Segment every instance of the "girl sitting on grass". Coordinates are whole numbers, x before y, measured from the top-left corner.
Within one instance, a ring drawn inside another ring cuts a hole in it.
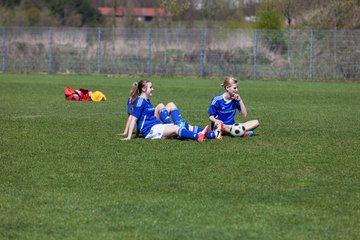
[[[222,134],[231,135],[230,130],[231,126],[235,123],[235,119],[236,111],[238,111],[243,117],[247,117],[247,110],[245,105],[243,101],[238,93],[238,82],[236,78],[230,77],[226,77],[222,85],[221,85],[224,89],[224,93],[214,96],[211,100],[210,106],[208,112],[210,121],[212,122],[211,126],[214,130],[216,135],[222,133]],[[243,124],[246,130],[244,136],[251,136],[255,134],[253,130],[259,126],[259,120],[251,120],[244,123]]]
[[[146,139],[167,139],[177,137],[184,139],[189,139],[196,140],[199,142],[203,142],[207,133],[209,132],[210,128],[208,125],[202,131],[198,133],[188,130],[184,127],[179,126],[174,124],[165,124],[161,123],[159,119],[155,115],[155,109],[151,103],[150,98],[153,94],[153,86],[151,80],[140,80],[137,84],[133,86],[134,91],[131,91],[130,113],[128,120],[128,128],[124,130],[127,131],[127,137],[121,140],[130,140],[132,137],[132,133],[136,124],[139,131]]]

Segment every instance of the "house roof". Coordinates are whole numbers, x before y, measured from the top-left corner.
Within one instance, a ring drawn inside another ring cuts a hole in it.
[[[118,7],[115,12],[115,16],[119,17],[123,17],[127,15],[130,15],[138,17],[153,17],[157,16],[164,17],[170,17],[174,15],[170,12],[166,12],[166,10],[162,8],[136,8],[132,9],[131,14],[126,13],[129,11],[123,7]],[[98,7],[98,9],[102,15],[108,16],[113,15],[114,11],[114,9],[109,7]]]
[[[134,8],[132,14],[132,15],[137,16],[152,16],[150,17],[161,16],[161,17],[168,16],[168,17],[172,16],[172,13],[170,12],[166,12],[166,10],[162,8]]]
[[[114,8],[106,7],[98,7],[98,9],[102,15],[108,16],[113,15],[114,11]],[[123,17],[125,14],[125,9],[122,7],[118,7],[120,8],[117,8],[115,12],[115,16],[119,17]]]

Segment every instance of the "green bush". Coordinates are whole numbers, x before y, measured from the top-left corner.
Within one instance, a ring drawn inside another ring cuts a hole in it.
[[[31,9],[26,10],[25,14],[26,24],[29,26],[35,26],[39,24],[41,19],[41,14],[39,9],[34,7],[29,8]]]
[[[261,38],[263,38],[266,43],[271,51],[282,51],[286,49],[285,38],[286,40],[284,32],[274,31],[275,30],[280,30],[283,26],[283,18],[281,14],[277,9],[273,2],[269,0],[264,3],[261,7],[259,11],[255,25],[256,29],[262,29],[261,34]]]
[[[277,9],[273,2],[268,0],[268,1],[264,2],[262,6],[261,6],[257,15],[257,19],[255,23],[255,27],[258,29],[281,29],[283,25],[283,19],[281,14]]]

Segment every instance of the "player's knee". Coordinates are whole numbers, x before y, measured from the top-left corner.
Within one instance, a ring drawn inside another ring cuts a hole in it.
[[[165,107],[166,106],[162,103],[159,103],[156,107],[157,109],[161,109]]]
[[[176,106],[174,102],[170,102],[166,105],[166,109],[169,111],[170,111],[176,108]]]

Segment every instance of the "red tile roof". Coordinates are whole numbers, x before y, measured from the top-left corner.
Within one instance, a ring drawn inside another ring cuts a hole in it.
[[[105,16],[113,15],[114,9],[115,8],[105,7],[99,7],[98,9],[102,15],[107,15]],[[117,8],[115,12],[115,16],[119,17],[123,17],[125,14],[125,9],[122,7],[118,7],[120,8]]]
[[[165,17],[163,16],[170,17],[174,15],[170,12],[166,12],[165,9],[161,8],[134,8],[132,11],[132,16],[143,17],[154,17],[156,16]],[[98,9],[102,15],[107,15],[105,16],[113,15],[114,9],[109,7],[99,7]],[[123,7],[118,7],[115,12],[115,16],[119,17],[123,17],[126,15],[128,15],[126,9]]]
[[[164,11],[166,10],[162,8],[134,8],[133,11],[133,15],[136,16],[149,16],[153,17],[158,16],[168,16],[168,17],[172,16],[172,13]]]

